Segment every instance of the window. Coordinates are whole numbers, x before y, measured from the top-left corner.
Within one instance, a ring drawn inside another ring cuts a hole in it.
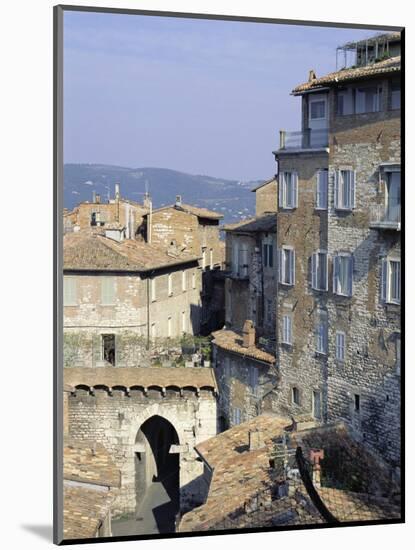
[[[150,287],[151,301],[156,301],[157,298],[156,293],[156,280],[155,278],[151,278],[150,281]]]
[[[234,425],[238,425],[241,424],[242,420],[241,408],[233,408],[233,423]]]
[[[284,315],[282,319],[282,343],[290,345],[292,345],[292,317],[289,315]]]
[[[72,306],[78,304],[77,291],[77,279],[74,277],[70,277],[64,276],[64,306]]]
[[[202,269],[205,269],[206,267],[206,248],[204,247],[202,247]]]
[[[182,272],[182,290],[184,293],[187,289],[187,285],[186,272],[184,269]]]
[[[355,172],[351,170],[338,170],[335,174],[334,204],[334,208],[340,210],[350,210],[355,208]]]
[[[335,349],[335,355],[337,360],[343,362],[345,359],[345,341],[346,337],[344,332],[336,332]]]
[[[173,294],[173,287],[172,274],[168,274],[168,296],[172,296]]]
[[[263,263],[264,267],[273,267],[273,246],[274,245],[265,243],[263,246]]]
[[[238,272],[237,272],[239,277],[247,277],[248,275],[248,256],[249,254],[247,245],[244,244],[240,247],[238,256],[239,260]]]
[[[281,208],[292,209],[297,207],[298,203],[298,177],[297,173],[293,172],[281,172],[279,178],[279,204]]]
[[[298,388],[297,387],[293,387],[292,390],[292,403],[298,405],[300,405],[300,393]]]
[[[182,311],[181,318],[182,332],[185,333],[186,331],[187,326],[186,319],[186,312],[184,311]]]
[[[171,316],[169,316],[167,322],[167,337],[170,338],[172,337],[172,320]]]
[[[338,295],[348,296],[352,296],[353,263],[353,257],[347,253],[339,253],[333,257],[333,292]]]
[[[314,120],[317,119],[325,119],[326,115],[326,102],[323,100],[316,100],[314,101],[310,101],[310,119]]]
[[[386,172],[386,182],[385,205],[385,217],[386,221],[395,222],[400,222],[401,200],[401,176],[400,171]]]
[[[319,318],[318,324],[316,328],[316,351],[321,354],[327,354],[327,337],[328,331],[327,314],[321,314]]]
[[[315,290],[324,291],[328,291],[328,256],[327,252],[323,251],[318,251],[312,255],[312,261],[311,265],[312,275],[312,288]]]
[[[340,89],[337,94],[337,114],[341,116],[353,114],[354,112],[354,95],[352,89],[348,88],[349,89]]]
[[[312,409],[313,417],[319,420],[322,418],[321,403],[321,393],[322,392],[314,390],[312,396]]]
[[[259,380],[258,373],[258,368],[253,366],[252,366],[250,367],[249,368],[249,372],[250,384],[252,391],[253,394],[257,395],[258,391],[258,378]]]
[[[401,296],[400,259],[388,258],[382,259],[381,278],[381,300],[388,303],[400,304]]]
[[[328,170],[321,170],[317,173],[316,196],[316,209],[323,209],[323,210],[327,209],[328,203]]]
[[[358,88],[355,91],[355,112],[358,114],[364,113],[377,112],[381,110],[382,87],[378,86],[374,86],[370,87]]]
[[[401,88],[400,83],[392,83],[391,90],[391,109],[400,109],[401,107]]]
[[[101,334],[102,350],[102,360],[107,362],[114,366],[115,366],[115,334]]]
[[[194,270],[192,273],[192,288],[195,289],[196,289],[196,273]]]
[[[115,305],[115,278],[111,277],[103,276],[101,279],[101,305]]]
[[[354,411],[357,413],[361,412],[360,411],[360,396],[359,394],[355,394],[354,397]]]
[[[282,247],[279,252],[279,282],[283,284],[290,285],[295,285],[295,252],[293,248],[289,247]]]

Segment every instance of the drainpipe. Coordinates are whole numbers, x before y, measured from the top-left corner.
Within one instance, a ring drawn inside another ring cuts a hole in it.
[[[150,274],[149,274],[146,279],[147,283],[146,287],[147,301],[147,334],[146,349],[148,350],[150,346],[150,283],[151,279],[150,278]]]

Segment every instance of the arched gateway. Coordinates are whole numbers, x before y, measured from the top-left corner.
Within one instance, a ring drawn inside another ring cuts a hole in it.
[[[97,369],[79,368],[65,368],[65,380],[67,396],[65,400],[68,434],[73,439],[96,441],[104,445],[121,473],[121,489],[112,511],[113,518],[135,518],[149,489],[162,489],[171,496],[173,502],[179,501],[181,513],[203,502],[206,490],[203,479],[203,466],[195,451],[195,446],[217,434],[217,389],[213,370],[209,368],[156,367],[152,368],[102,368]]]

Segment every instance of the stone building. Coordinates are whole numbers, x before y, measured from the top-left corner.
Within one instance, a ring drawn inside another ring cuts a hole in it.
[[[202,306],[202,315],[200,321],[200,329],[202,334],[207,335],[214,330],[222,327],[224,323],[224,281],[219,271],[223,269],[225,250],[223,241],[220,240],[219,223],[223,216],[214,211],[186,204],[182,200],[181,196],[177,196],[174,204],[155,209],[150,208],[149,212],[143,216],[143,226],[139,229],[139,233],[146,242],[165,248],[176,246],[182,250],[199,258],[199,266],[202,271],[202,288],[201,292]]]
[[[100,232],[110,224],[118,223],[125,229],[126,238],[131,239],[135,238],[138,230],[142,225],[143,221],[143,217],[148,211],[148,204],[142,205],[132,200],[120,197],[120,184],[115,184],[115,197],[104,202],[101,196],[95,192],[93,194],[92,202],[85,201],[81,203],[71,211],[64,210],[63,221],[64,233],[82,231]]]
[[[159,246],[134,240],[116,239],[81,231],[65,234],[64,239],[64,361],[66,366],[144,366],[150,362],[149,353],[153,350],[160,362],[164,352],[177,347],[184,334],[199,334],[201,303],[201,271],[198,265],[198,257],[182,252],[173,246],[166,250]]]
[[[203,476],[203,467],[194,449],[197,444],[217,434],[216,393],[217,389],[213,368],[179,367],[119,368],[103,367],[99,368],[64,368],[65,393],[64,400],[65,407],[64,416],[67,420],[67,437],[79,444],[93,440],[104,448],[121,474],[121,484],[118,497],[112,506],[112,517],[133,517],[138,514],[147,491],[155,483],[159,484],[170,498],[177,512],[188,510],[202,502],[206,491]],[[174,531],[174,513],[173,524],[170,530]]]
[[[273,204],[268,202],[268,212],[263,212],[256,218],[225,226],[226,238],[225,303],[225,329],[213,332],[213,358],[220,389],[220,418],[222,427],[232,426],[256,416],[262,410],[262,400],[266,394],[273,391],[277,382],[277,372],[275,366],[276,284],[276,214],[269,211]],[[269,197],[275,187],[275,181],[271,180],[256,189],[257,202],[261,201],[263,196]]]
[[[274,153],[278,164],[278,198],[277,231],[279,270],[277,310],[278,328],[277,362],[282,378],[276,408],[286,413],[308,413],[321,422],[343,419],[352,426],[363,440],[381,452],[389,461],[398,466],[400,455],[400,311],[401,289],[400,236],[401,225],[400,156],[400,66],[399,32],[366,41],[346,44],[343,48],[356,51],[356,64],[319,78],[310,70],[309,81],[294,88],[293,94],[302,98],[302,127],[300,132],[280,132],[280,149]],[[373,57],[371,48],[379,53]]]

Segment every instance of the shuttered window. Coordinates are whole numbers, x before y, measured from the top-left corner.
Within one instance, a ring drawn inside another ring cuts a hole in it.
[[[312,406],[313,414],[314,418],[318,419],[318,420],[322,418],[321,396],[321,392],[319,391],[313,391],[312,398]]]
[[[382,260],[381,269],[381,297],[382,301],[396,304],[400,304],[401,298],[401,269],[400,260],[398,259],[386,258]]]
[[[328,203],[328,170],[320,170],[317,174],[316,197],[316,209],[327,209]]]
[[[344,361],[345,359],[345,342],[346,338],[344,332],[336,332],[336,338],[335,347],[336,359],[339,361]]]
[[[312,288],[316,290],[324,291],[328,291],[328,257],[327,252],[323,251],[318,251],[312,255]]]
[[[263,263],[264,267],[268,267],[272,268],[273,266],[273,246],[274,245],[265,243],[263,246]]]
[[[75,277],[71,277],[65,276],[64,279],[64,306],[71,306],[78,305],[77,286],[77,280]]]
[[[328,330],[327,319],[320,317],[318,324],[316,328],[316,351],[321,354],[327,354],[327,334]]]
[[[281,208],[292,209],[297,208],[298,204],[298,174],[295,172],[281,172],[279,176],[279,204]]]
[[[295,252],[293,248],[288,247],[284,247],[279,250],[279,264],[278,268],[279,272],[279,282],[283,284],[291,285],[295,285]]]
[[[292,402],[297,405],[300,405],[300,392],[298,388],[297,387],[293,387],[292,390]]]
[[[356,173],[352,170],[339,170],[335,172],[334,205],[335,209],[344,210],[352,210],[355,206]]]
[[[349,254],[342,254],[338,253],[333,258],[333,292],[336,294],[346,296],[352,296],[353,263],[353,257]]]
[[[115,278],[111,277],[103,276],[101,279],[101,305],[115,305]]]
[[[282,343],[290,345],[292,344],[292,319],[290,315],[284,315],[282,319]]]

